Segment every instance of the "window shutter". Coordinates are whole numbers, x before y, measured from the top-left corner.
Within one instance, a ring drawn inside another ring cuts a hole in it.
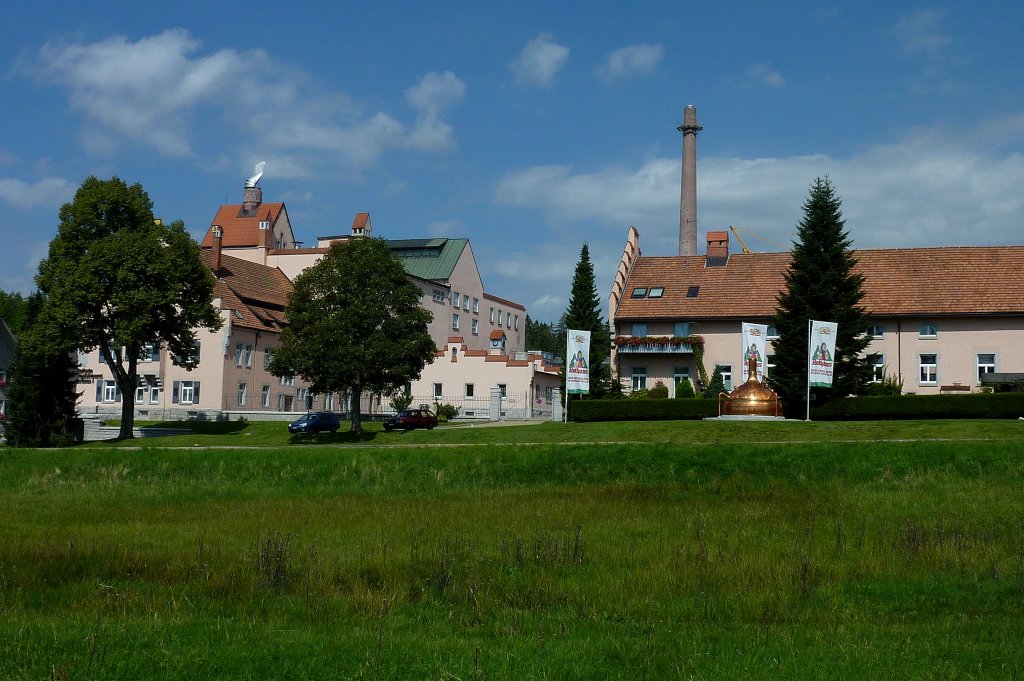
[[[97,379],[96,384],[96,402],[98,403],[102,402],[103,393],[104,381],[103,379]]]
[[[180,381],[173,381],[172,398],[172,403],[179,403],[180,387]]]
[[[194,390],[194,394],[193,403],[198,404],[200,400],[200,381],[193,381]]]

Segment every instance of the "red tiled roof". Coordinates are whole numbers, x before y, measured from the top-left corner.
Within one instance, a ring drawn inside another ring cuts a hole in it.
[[[360,212],[355,214],[355,215],[352,227],[354,229],[365,229],[367,224],[369,221],[369,212]]]
[[[220,225],[223,230],[222,248],[243,247],[254,247],[259,245],[259,222],[268,220],[273,227],[284,208],[284,203],[262,203],[257,208],[254,215],[246,216],[242,214],[243,205],[239,204],[220,206],[218,211],[201,243],[201,247],[208,248],[213,247],[212,225]]]
[[[500,340],[506,337],[504,331],[498,329],[494,329],[489,335],[489,340]]]
[[[284,309],[293,285],[280,270],[244,260],[222,253],[220,270],[214,273],[218,277],[213,294],[221,299],[221,309],[232,309],[232,325],[241,327],[279,332],[288,322]],[[204,264],[213,269],[214,253],[209,249],[199,252]]]
[[[1024,313],[1024,246],[982,247],[978,246],[863,250],[853,252],[858,261],[854,271],[864,275],[864,308],[874,316],[929,316]],[[705,268],[704,256],[639,257],[629,276],[616,312],[616,319],[768,318],[774,314],[777,294],[784,288],[783,275],[790,263],[790,253],[731,253],[726,267]],[[664,287],[663,298],[630,298],[632,290],[641,287]],[[687,297],[688,289],[699,286],[696,297]]]

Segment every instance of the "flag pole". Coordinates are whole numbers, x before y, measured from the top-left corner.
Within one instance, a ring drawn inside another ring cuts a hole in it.
[[[812,325],[812,320],[808,318],[807,345],[808,349],[807,366],[806,397],[806,414],[805,421],[810,421],[810,382],[812,353],[811,345]]]

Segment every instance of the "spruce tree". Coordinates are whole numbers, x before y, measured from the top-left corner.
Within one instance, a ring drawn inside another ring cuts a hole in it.
[[[40,313],[43,297],[38,293],[28,297],[28,326],[20,336],[12,365],[8,394],[8,414],[5,424],[5,435],[9,445],[19,447],[46,447],[72,444],[75,440],[77,358],[72,347],[56,333],[56,324]]]
[[[608,362],[610,353],[611,339],[610,331],[601,314],[601,306],[596,287],[593,266],[590,259],[588,246],[585,242],[581,249],[580,257],[576,267],[571,289],[570,300],[563,319],[563,330],[561,346],[564,350],[566,343],[565,329],[591,331],[589,361],[590,383],[590,396],[600,398],[608,394],[610,387],[610,371]],[[563,375],[563,392],[565,386]]]
[[[784,276],[785,288],[777,298],[778,305],[773,321],[779,336],[774,343],[775,366],[770,379],[773,387],[783,400],[788,415],[804,415],[808,358],[808,320],[836,322],[838,326],[832,389],[815,388],[815,394],[822,399],[859,393],[870,379],[871,367],[863,353],[869,341],[865,334],[869,324],[865,310],[861,306],[863,295],[863,276],[854,272],[856,262],[841,211],[841,202],[832,181],[817,177],[803,206],[804,215],[797,227],[797,239],[791,252],[791,262]]]

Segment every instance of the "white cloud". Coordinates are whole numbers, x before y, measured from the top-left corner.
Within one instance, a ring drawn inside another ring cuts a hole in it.
[[[932,10],[921,10],[904,15],[896,24],[890,28],[890,32],[898,39],[902,48],[909,53],[922,53],[933,54],[950,45],[952,39],[939,31],[939,25],[943,17],[943,12]]]
[[[423,76],[419,83],[406,91],[406,99],[420,114],[415,126],[409,136],[409,143],[416,148],[429,151],[439,151],[451,147],[453,143],[452,127],[441,118],[442,113],[461,102],[465,94],[465,83],[454,75],[450,70],[442,74],[430,73]]]
[[[785,86],[786,80],[779,71],[764,63],[754,63],[749,66],[746,72],[746,78],[748,83],[758,86],[775,89]]]
[[[518,84],[525,87],[532,86],[547,88],[554,85],[556,76],[567,60],[570,52],[569,48],[555,43],[553,35],[542,33],[528,43],[510,67]]]
[[[443,113],[463,99],[465,86],[453,73],[427,74],[405,94],[418,113],[418,120],[411,129],[385,111],[365,111],[365,105],[340,92],[326,89],[305,72],[279,65],[264,50],[201,52],[199,42],[185,30],[175,29],[134,41],[119,35],[95,43],[51,42],[39,49],[36,63],[22,68],[41,80],[66,89],[72,108],[83,115],[82,143],[95,154],[110,155],[126,142],[151,147],[167,157],[195,157],[197,149],[213,146],[235,148],[233,154],[250,162],[253,157],[277,159],[267,166],[279,177],[306,178],[321,174],[356,175],[390,149],[409,147],[430,152],[448,147],[453,140],[452,128],[442,118]]]
[[[665,54],[662,46],[658,44],[640,44],[625,47],[615,50],[610,54],[607,62],[597,70],[598,76],[608,82],[633,76],[644,76],[651,75]]]
[[[455,235],[466,232],[465,226],[461,221],[455,220],[448,220],[446,221],[436,221],[429,224],[427,228],[428,233],[432,236],[439,237],[446,237]]]
[[[963,138],[975,144],[952,144],[946,130],[918,131],[890,144],[875,146],[843,160],[822,154],[779,158],[701,158],[698,167],[698,214],[700,234],[732,224],[759,231],[785,246],[793,236],[810,183],[818,176],[831,176],[844,203],[844,215],[856,248],[1013,243],[1020,240],[1019,216],[1024,212],[1024,196],[1018,190],[1024,183],[1024,154],[989,144],[993,130],[1009,131],[1000,143],[1019,145],[1022,135],[1019,115],[1002,122],[992,122]],[[588,237],[620,234],[631,224],[639,226],[648,254],[672,254],[678,237],[679,160],[654,158],[635,168],[611,167],[582,173],[561,165],[531,167],[507,175],[496,185],[495,202],[538,209],[555,225],[586,224]],[[772,250],[768,245],[758,243],[758,250]]]
[[[42,208],[56,208],[72,198],[76,190],[72,184],[63,178],[57,177],[45,177],[32,184],[27,183],[22,180],[9,178],[0,179],[0,199],[14,206],[25,209]]]

